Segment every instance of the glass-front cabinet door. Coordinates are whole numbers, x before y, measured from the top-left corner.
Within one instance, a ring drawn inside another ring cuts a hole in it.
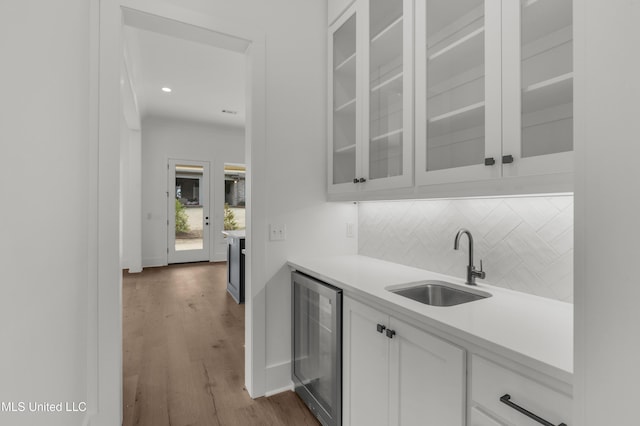
[[[412,49],[413,31],[412,11],[413,0],[361,0],[361,14],[368,19],[364,25],[368,36],[363,46],[368,70],[368,80],[363,91],[364,98],[363,159],[363,174],[366,181],[365,189],[379,189],[411,186],[413,170],[412,163],[413,124],[412,92],[413,54]]]
[[[353,6],[344,13],[329,29],[329,86],[330,90],[329,109],[329,193],[340,193],[406,187],[412,186],[413,178],[413,0],[356,0]]]
[[[488,0],[425,0],[416,3],[416,183],[420,185],[468,181],[500,177],[501,149],[501,17],[500,2]]]
[[[357,72],[359,59],[357,55],[357,16],[355,7],[351,7],[329,30],[329,44],[331,51],[329,57],[329,148],[329,192],[346,192],[358,190],[358,186],[356,181],[360,172],[359,162],[360,155],[357,143],[360,136],[360,130],[358,125],[360,118],[358,93]]]
[[[573,167],[573,79],[572,0],[503,0],[503,42],[504,68],[515,72],[505,73],[503,94],[504,112],[504,131],[503,150],[505,154],[513,156],[513,163],[503,164],[503,176],[516,176],[570,172]]]

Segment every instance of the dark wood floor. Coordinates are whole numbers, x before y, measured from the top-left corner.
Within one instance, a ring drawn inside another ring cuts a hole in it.
[[[267,398],[251,399],[244,388],[244,305],[237,305],[226,292],[226,263],[202,263],[145,269],[141,274],[124,274],[123,284],[124,380],[124,426],[156,426],[279,425],[319,425],[315,418],[294,393],[286,392]]]

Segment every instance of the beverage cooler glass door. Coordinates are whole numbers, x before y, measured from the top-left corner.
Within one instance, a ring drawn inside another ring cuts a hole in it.
[[[342,357],[341,340],[342,291],[296,272],[292,272],[292,377],[297,392],[320,421],[325,425],[341,425],[341,405],[342,401],[341,390],[342,382],[341,355]]]

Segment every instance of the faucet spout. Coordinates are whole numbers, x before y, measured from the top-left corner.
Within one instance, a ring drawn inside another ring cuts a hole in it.
[[[469,242],[469,262],[467,268],[467,280],[466,284],[471,285],[476,285],[475,280],[477,276],[481,279],[484,279],[486,275],[481,266],[481,270],[476,270],[475,265],[474,267],[473,238],[471,233],[468,229],[460,228],[457,233],[454,240],[454,250],[459,250],[459,242],[461,237],[466,234],[468,238]]]

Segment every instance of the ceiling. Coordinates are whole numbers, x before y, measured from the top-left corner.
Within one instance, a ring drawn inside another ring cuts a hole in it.
[[[244,54],[210,45],[203,39],[197,40],[167,35],[138,27],[125,25],[123,30],[125,49],[125,60],[140,113],[141,119],[151,116],[161,116],[219,125],[244,127],[245,119],[245,74],[246,70]],[[172,89],[171,93],[166,93],[161,90],[164,86]],[[224,113],[223,110],[235,111],[237,114]]]

